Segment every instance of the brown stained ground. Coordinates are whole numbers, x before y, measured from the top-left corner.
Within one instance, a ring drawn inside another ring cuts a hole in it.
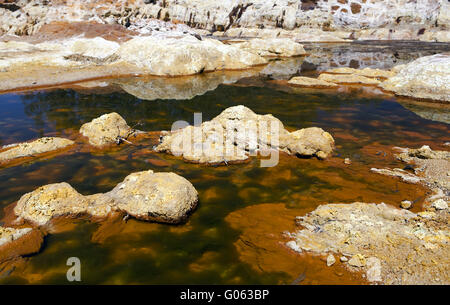
[[[121,43],[131,39],[134,36],[140,34],[130,30],[118,24],[102,24],[94,22],[77,22],[55,21],[41,27],[38,32],[30,36],[7,36],[0,37],[0,41],[22,41],[30,43],[38,43],[61,39],[65,39],[82,35],[86,38],[91,38],[100,37],[104,39]]]
[[[241,260],[249,264],[257,271],[262,273],[271,272],[286,272],[290,277],[292,282],[279,284],[315,284],[362,284],[366,283],[361,274],[348,272],[336,256],[337,263],[330,267],[326,266],[326,257],[304,254],[299,254],[283,245],[289,240],[284,236],[284,232],[291,232],[296,230],[295,217],[307,213],[306,209],[287,209],[284,204],[260,204],[230,213],[226,218],[231,227],[242,232],[235,244]],[[192,268],[198,268],[195,264]]]

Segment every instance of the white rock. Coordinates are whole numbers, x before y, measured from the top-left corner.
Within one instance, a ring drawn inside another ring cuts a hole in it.
[[[330,253],[327,257],[327,266],[329,267],[333,265],[336,261],[335,257],[331,254]]]
[[[432,207],[433,207],[437,210],[444,210],[448,209],[448,205],[446,201],[443,199],[439,199],[437,200],[432,203]]]

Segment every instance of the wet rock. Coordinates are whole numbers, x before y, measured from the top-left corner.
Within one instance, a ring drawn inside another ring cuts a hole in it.
[[[336,261],[335,257],[331,254],[330,253],[327,257],[327,258],[326,262],[328,267],[333,266]]]
[[[218,164],[232,162],[241,162],[248,159],[249,155],[254,155],[258,152],[266,153],[275,150],[283,151],[289,154],[325,158],[333,151],[334,141],[331,135],[320,128],[315,127],[302,129],[291,133],[284,129],[283,124],[277,119],[271,115],[258,115],[245,106],[240,105],[228,108],[212,120],[203,123],[199,126],[190,126],[168,133],[163,137],[161,142],[155,149],[159,152],[167,152],[177,156],[181,156],[187,161],[199,163]]]
[[[188,213],[192,211],[196,206],[198,198],[198,193],[189,181],[179,175],[172,173],[155,173],[151,171],[130,174],[124,181],[118,185],[111,191],[103,195],[108,199],[112,201],[116,209],[124,212],[138,219],[149,220],[171,223],[179,223],[187,217]],[[101,201],[105,200],[102,197]]]
[[[290,81],[289,79],[288,84],[304,87],[325,88],[333,87],[337,87],[337,85],[333,83],[322,80],[321,80],[314,78],[306,77],[302,77],[298,76],[300,77],[293,77]]]
[[[4,227],[0,226],[0,247],[3,245],[18,239],[31,232],[32,228],[24,228],[20,229]]]
[[[285,146],[289,153],[298,155],[303,156],[315,156],[321,159],[325,159],[332,153],[334,146],[334,140],[332,136],[327,132],[320,128],[316,127],[311,127],[298,130],[289,134],[285,134],[282,138],[282,143],[281,147]]]
[[[342,84],[359,84],[372,85],[376,85],[380,84],[380,81],[376,79],[354,74],[335,74],[323,73],[317,78],[320,80],[333,83]]]
[[[54,137],[45,137],[29,142],[9,145],[5,147],[3,147],[4,151],[0,152],[0,163],[8,162],[17,158],[26,157],[30,157],[45,153],[62,149],[74,144],[72,140],[62,138]]]
[[[401,208],[406,209],[410,209],[412,206],[412,202],[408,200],[403,200],[400,204]]]
[[[345,158],[344,160],[344,164],[349,165],[352,163],[350,159],[349,158]]]
[[[110,144],[118,143],[120,140],[120,138],[127,138],[134,132],[132,128],[130,128],[124,119],[117,113],[113,112],[114,113],[105,114],[95,119],[88,123],[83,124],[80,129],[80,133],[84,136],[88,138],[91,145],[101,147]]]
[[[383,70],[379,69],[366,68],[362,69],[357,69],[345,67],[340,67],[342,68],[338,68],[327,70],[326,73],[335,74],[343,74],[358,75],[371,78],[387,78],[392,77],[396,75],[396,73],[392,71]]]
[[[267,63],[267,60],[259,56],[241,49],[232,45],[227,45],[217,40],[209,39],[205,39],[201,41],[192,36],[186,36],[178,39],[172,38],[163,39],[156,37],[136,37],[122,44],[118,53],[122,60],[136,66],[141,69],[144,73],[154,75],[167,76],[191,75],[206,71],[210,71],[232,69],[244,69],[253,66]]]
[[[246,51],[260,56],[275,57],[287,57],[298,56],[306,54],[306,53],[302,45],[290,39],[284,38],[276,38],[258,39],[256,38],[242,43],[238,43],[237,46],[242,49]]]
[[[17,221],[25,220],[40,226],[47,225],[53,218],[64,217],[91,216],[97,218],[104,218],[116,211],[125,213],[139,219],[170,223],[177,223],[184,220],[190,211],[194,209],[197,203],[198,194],[192,184],[185,179],[173,173],[155,173],[151,171],[134,173],[126,177],[124,181],[115,187],[112,191],[102,194],[97,194],[86,196],[81,195],[67,183],[61,183],[46,185],[22,196],[14,208],[14,212],[17,217]]]
[[[429,146],[425,145],[418,149],[402,148],[395,148],[401,150],[400,154],[395,154],[396,158],[406,163],[415,165],[414,171],[417,176],[420,176],[419,181],[414,182],[416,183],[421,182],[427,184],[432,190],[439,189],[445,192],[450,191],[450,180],[447,175],[450,171],[450,152],[433,150]]]
[[[303,229],[290,234],[300,250],[321,253],[334,252],[353,257],[349,260],[349,266],[353,267],[364,268],[368,271],[368,279],[385,283],[398,284],[414,284],[449,283],[448,275],[449,267],[441,257],[448,257],[449,243],[448,213],[442,214],[434,213],[425,218],[406,210],[399,209],[383,204],[351,203],[353,204],[333,204],[321,205],[312,212],[302,217],[297,217],[298,223]],[[404,276],[402,269],[407,259],[408,274]]]
[[[383,89],[394,92],[395,94],[417,98],[436,100],[450,102],[450,55],[446,54],[437,54],[435,55],[422,57],[406,65],[400,70],[396,76],[392,77],[385,81],[380,85]]]
[[[63,182],[63,183],[52,184],[41,187],[32,192],[26,194],[21,197],[14,209],[14,213],[19,219],[24,219],[38,225],[44,225],[54,217],[63,216],[74,215],[86,213],[89,203],[84,196],[80,194],[67,183]]]

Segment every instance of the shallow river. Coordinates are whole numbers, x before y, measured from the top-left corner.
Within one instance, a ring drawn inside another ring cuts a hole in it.
[[[70,151],[55,157],[38,159],[21,165],[0,169],[0,209],[15,202],[24,194],[46,184],[66,181],[83,195],[109,191],[130,173],[149,169],[175,172],[191,181],[199,193],[199,205],[186,224],[177,226],[140,222],[132,219],[125,223],[121,220],[108,225],[81,220],[70,220],[65,229],[47,236],[40,253],[27,258],[26,266],[1,279],[0,283],[66,283],[66,258],[75,256],[81,259],[83,283],[126,284],[139,283],[162,284],[289,284],[301,273],[307,274],[304,283],[362,282],[341,270],[328,271],[320,259],[295,254],[283,246],[282,231],[295,229],[294,217],[312,210],[320,204],[335,202],[384,202],[397,205],[403,199],[422,200],[426,190],[369,172],[371,167],[404,166],[392,158],[392,146],[417,147],[425,144],[442,149],[444,143],[450,141],[449,108],[438,106],[439,119],[434,121],[416,109],[425,107],[412,100],[399,99],[370,88],[344,87],[340,91],[291,88],[279,81],[295,75],[314,75],[324,67],[335,66],[332,62],[336,51],[320,48],[325,55],[317,59],[316,44],[306,48],[314,54],[308,57],[276,62],[253,72],[216,73],[203,76],[178,79],[148,79],[104,80],[90,89],[75,87],[6,94],[0,95],[0,146],[50,135],[74,137],[82,124],[105,113],[117,112],[132,126],[148,131],[170,130],[172,123],[178,120],[193,122],[193,112],[201,112],[204,120],[210,120],[228,107],[243,104],[259,114],[270,113],[281,120],[289,131],[316,125],[331,133],[336,141],[336,151],[330,160],[302,159],[282,155],[278,167],[261,169],[257,157],[245,164],[214,167],[185,163],[175,157],[153,152],[151,140],[101,151],[80,150]],[[356,65],[356,59],[348,57],[361,47],[367,51],[358,58],[358,67],[377,66],[384,68],[444,49],[449,46],[431,45],[405,53],[405,46],[383,48],[356,45],[352,47],[340,47],[341,66]],[[342,163],[346,156],[353,161],[349,167]],[[284,260],[291,260],[296,267]],[[433,112],[434,107],[424,109]]]

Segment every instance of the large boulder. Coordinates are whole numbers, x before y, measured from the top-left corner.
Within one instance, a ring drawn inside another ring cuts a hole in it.
[[[110,192],[84,196],[80,194],[67,183],[61,183],[46,185],[22,196],[15,207],[14,212],[19,221],[23,219],[37,225],[42,226],[48,224],[53,218],[62,217],[91,216],[95,218],[104,218],[115,212],[120,212],[128,214],[138,219],[169,223],[178,223],[184,220],[196,206],[198,198],[198,193],[189,181],[173,173],[155,173],[152,170],[130,174]]]
[[[190,75],[200,73],[204,71],[210,71],[230,69],[243,69],[253,66],[268,63],[264,58],[231,45],[226,45],[219,41],[211,39],[200,40],[192,36],[185,36],[177,39],[173,38],[162,39],[157,37],[136,37],[124,43],[117,53],[122,60],[138,67],[148,74],[163,76],[169,76]]]
[[[118,185],[111,191],[103,195],[111,200],[117,209],[126,213],[136,218],[146,220],[152,220],[161,222],[176,223],[184,219],[195,207],[197,203],[198,196],[197,192],[190,182],[184,178],[174,173],[155,173],[151,171],[145,171],[131,174],[125,178],[123,182]]]
[[[4,163],[18,158],[25,157],[29,157],[65,148],[75,143],[71,140],[62,138],[54,137],[45,137],[29,142],[9,145],[3,148],[5,150],[0,152],[0,163]]]
[[[439,100],[439,101],[450,102],[450,54],[437,54],[435,55],[422,57],[402,67],[399,70],[397,75],[388,79],[380,85],[383,89],[394,92],[395,94],[417,98]]]
[[[255,155],[259,152],[263,155],[271,151],[278,150],[291,154],[312,157],[325,158],[331,154],[334,146],[334,141],[331,135],[320,128],[309,128],[296,131],[291,133],[285,129],[281,121],[269,114],[265,115],[258,115],[245,106],[240,105],[225,109],[222,113],[213,119],[198,126],[190,126],[164,134],[160,144],[156,147],[156,151],[170,153],[176,156],[182,156],[186,161],[211,164],[226,164],[230,162],[240,162],[246,160],[251,155]]]
[[[117,143],[122,138],[126,138],[133,132],[132,128],[128,126],[127,122],[117,113],[113,112],[114,113],[105,114],[95,119],[88,123],[83,124],[80,129],[80,133],[84,136],[88,138],[91,145],[100,147],[105,145]]]

